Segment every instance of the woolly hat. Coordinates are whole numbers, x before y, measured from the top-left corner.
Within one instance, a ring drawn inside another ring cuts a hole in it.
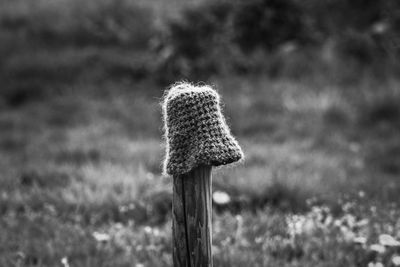
[[[165,96],[163,103],[163,114],[165,126],[166,148],[166,156],[163,167],[165,175],[179,175],[184,174],[201,165],[208,165],[215,166],[224,165],[238,161],[243,157],[243,153],[238,143],[231,134],[229,129],[221,112],[220,103],[220,98],[217,92],[208,86],[196,86],[186,83],[179,83],[171,88]]]

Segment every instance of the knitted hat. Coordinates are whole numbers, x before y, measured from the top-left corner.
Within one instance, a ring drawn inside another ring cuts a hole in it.
[[[208,86],[196,86],[186,83],[181,83],[172,87],[167,93],[164,99],[163,106],[163,112],[165,127],[165,135],[167,143],[166,148],[166,158],[164,164],[164,174],[171,175],[180,175],[188,172],[201,165],[208,165],[215,166],[224,165],[238,161],[244,157],[240,147],[237,142],[231,134],[229,129],[221,112],[220,103],[220,98],[217,92]]]

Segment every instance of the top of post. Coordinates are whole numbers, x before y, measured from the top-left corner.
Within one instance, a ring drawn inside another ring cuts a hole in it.
[[[163,112],[166,142],[166,158],[164,164],[164,174],[171,175],[179,175],[184,174],[201,165],[206,165],[215,166],[224,165],[238,161],[243,158],[243,153],[239,145],[235,139],[231,134],[229,129],[222,114],[220,104],[220,98],[217,92],[209,86],[197,86],[187,83],[180,83],[171,87],[165,95],[163,103]]]

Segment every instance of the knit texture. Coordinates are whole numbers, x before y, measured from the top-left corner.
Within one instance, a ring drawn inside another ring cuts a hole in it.
[[[217,92],[208,86],[196,86],[186,83],[181,83],[172,87],[165,96],[163,104],[163,113],[165,126],[166,148],[166,157],[164,163],[164,174],[169,175],[180,175],[188,172],[194,168],[203,165],[208,165],[215,166],[224,165],[238,161],[243,158],[243,153],[238,143],[231,134],[229,129],[221,112],[220,102],[220,98]]]

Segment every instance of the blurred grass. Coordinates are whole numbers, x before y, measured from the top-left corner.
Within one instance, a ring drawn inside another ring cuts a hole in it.
[[[149,91],[143,90],[157,86],[149,81],[138,84],[137,90],[120,83],[106,84],[103,95],[89,89],[91,85],[79,84],[72,90],[16,107],[3,109],[0,121],[4,129],[1,134],[2,151],[0,160],[2,168],[0,209],[3,217],[3,239],[24,229],[17,239],[1,242],[4,265],[15,260],[15,251],[23,252],[26,266],[52,266],[66,255],[75,266],[127,266],[133,262],[145,262],[147,266],[171,265],[168,222],[170,214],[171,192],[170,180],[161,178],[160,173],[163,151],[159,102],[163,91],[155,89]],[[212,80],[223,96],[228,122],[239,139],[246,154],[246,161],[235,168],[217,169],[214,180],[214,190],[225,191],[232,199],[225,207],[215,203],[217,211],[229,211],[244,216],[254,228],[263,225],[274,216],[283,221],[287,214],[309,211],[308,200],[314,199],[340,211],[343,199],[352,198],[363,192],[368,196],[359,206],[377,203],[381,205],[398,200],[397,124],[399,119],[382,111],[382,101],[386,101],[385,108],[399,110],[397,105],[389,105],[399,96],[394,83],[387,86],[387,96],[382,97],[382,91],[377,92],[383,99],[373,102],[370,88],[364,96],[358,88],[358,99],[347,97],[352,94],[348,89],[271,80],[259,77],[225,78]],[[124,252],[128,245],[120,245],[108,242],[99,244],[91,235],[94,231],[109,231],[119,222],[123,232],[135,240],[135,249]],[[216,254],[216,261],[222,266],[240,266],[243,261],[235,258],[234,251],[242,246],[237,245]],[[255,266],[276,263],[260,250],[246,252],[245,258]],[[159,241],[144,238],[144,226],[154,225],[166,239]],[[293,257],[280,251],[279,264]],[[216,238],[217,247],[230,234],[221,229],[224,239]],[[245,227],[251,245],[253,232]],[[260,232],[271,233],[268,223]],[[214,223],[219,224],[223,218],[216,214]],[[310,264],[303,256],[297,256],[304,264]],[[265,215],[261,212],[266,207],[272,207]],[[336,245],[335,250],[342,251],[344,247]],[[113,92],[105,88],[119,88]]]
[[[148,27],[158,29],[164,17],[174,17],[186,5],[195,5],[199,1],[165,3],[161,0],[143,1],[88,1],[83,4],[78,1],[4,1],[0,2],[1,53],[0,74],[0,167],[2,171],[0,175],[0,266],[59,266],[63,257],[72,266],[172,266],[170,221],[171,181],[161,177],[161,164],[164,151],[160,103],[164,87],[160,84],[153,68],[156,60],[150,51],[158,46]],[[400,82],[396,77],[383,81],[367,75],[352,83],[331,83],[324,76],[272,79],[261,73],[242,75],[217,75],[206,80],[219,90],[225,103],[224,110],[233,132],[238,138],[246,154],[245,162],[234,168],[217,169],[214,176],[214,190],[224,191],[231,197],[227,205],[215,204],[214,226],[215,264],[219,266],[358,266],[370,256],[359,253],[349,240],[343,240],[343,231],[331,224],[321,228],[317,219],[310,222],[319,229],[289,240],[288,218],[294,214],[301,216],[320,216],[312,208],[327,205],[334,220],[349,215],[371,219],[363,232],[354,234],[364,234],[373,242],[381,232],[395,235],[399,229],[397,216],[400,164],[400,105]],[[107,240],[101,240],[93,233],[105,233]],[[153,21],[150,14],[155,14],[159,20]],[[125,10],[125,3],[132,8]],[[378,213],[370,210],[373,205]]]

